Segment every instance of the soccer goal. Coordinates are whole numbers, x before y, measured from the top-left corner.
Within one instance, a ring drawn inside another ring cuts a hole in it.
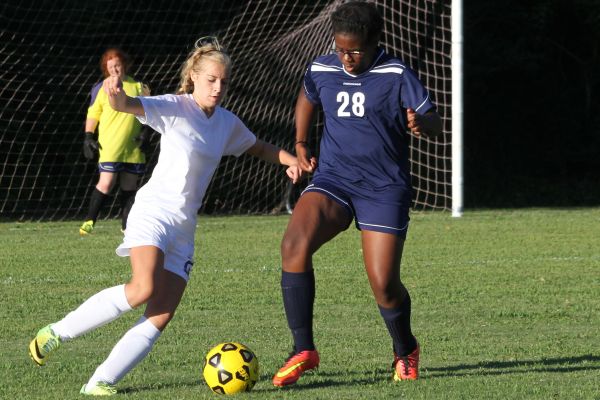
[[[306,65],[315,56],[328,51],[331,41],[329,15],[342,1],[305,1],[261,0],[227,2],[182,0],[177,2],[149,0],[143,6],[129,2],[90,1],[47,2],[42,8],[35,2],[9,2],[2,6],[0,41],[0,95],[3,105],[0,112],[0,216],[11,219],[36,220],[80,218],[87,209],[89,197],[97,180],[96,163],[88,161],[82,155],[83,130],[91,87],[102,79],[98,66],[99,56],[109,46],[119,46],[132,56],[133,64],[129,74],[149,84],[153,94],[172,93],[177,89],[179,68],[198,37],[214,33],[228,49],[234,62],[231,83],[224,105],[238,115],[261,138],[292,151],[294,142],[293,119],[295,101]],[[430,91],[444,122],[444,136],[433,140],[412,139],[410,158],[415,189],[414,209],[452,209],[452,128],[451,5],[449,1],[425,0],[377,0],[377,4],[385,20],[385,32],[381,43],[388,52],[396,54],[415,70]],[[299,189],[290,187],[282,169],[250,157],[224,158],[207,192],[202,209],[206,213],[258,213],[281,212],[293,207]],[[121,202],[116,194],[110,205],[103,210],[101,217],[117,216]],[[150,175],[158,153],[159,139],[156,134],[151,141],[155,150],[150,156],[145,181]],[[318,153],[319,126],[311,136],[311,148]]]

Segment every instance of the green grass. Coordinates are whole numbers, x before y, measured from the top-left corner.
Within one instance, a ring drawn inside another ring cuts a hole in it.
[[[362,263],[359,233],[352,227],[316,253],[317,297],[315,307],[315,335],[322,359],[320,370],[304,377],[295,388],[280,390],[271,386],[270,378],[292,346],[280,299],[279,244],[288,216],[200,217],[197,236],[196,261],[188,288],[177,314],[148,357],[119,384],[120,397],[144,399],[190,399],[215,398],[201,379],[200,364],[205,352],[219,342],[233,340],[247,344],[259,355],[262,377],[252,392],[237,397],[252,399],[600,399],[600,208],[564,210],[470,211],[457,220],[444,213],[414,213],[403,260],[403,279],[413,298],[413,329],[422,345],[421,380],[396,384],[391,381],[391,343],[371,294]],[[27,345],[39,327],[57,320],[100,289],[127,281],[129,274],[129,261],[113,254],[121,238],[118,221],[100,221],[92,237],[79,238],[77,221],[56,223],[0,223],[0,399],[68,399],[78,397],[78,391],[119,338],[138,318],[142,310],[136,310],[108,325],[64,345],[43,369],[34,366],[27,355]]]

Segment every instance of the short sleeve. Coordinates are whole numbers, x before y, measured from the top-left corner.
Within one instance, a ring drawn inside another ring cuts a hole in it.
[[[150,127],[160,134],[165,134],[168,129],[172,126],[176,117],[177,117],[178,107],[175,95],[160,95],[162,96],[145,97],[141,96],[137,97],[141,102],[144,109],[145,116],[136,116],[139,122]]]
[[[100,99],[104,93],[101,89],[103,84],[101,83],[95,85],[92,89],[91,94],[90,105],[87,112],[87,119],[94,119],[99,121],[102,114],[103,106],[102,108],[102,103]]]
[[[230,114],[233,119],[233,124],[231,134],[226,144],[224,151],[224,155],[233,155],[238,157],[256,143],[257,138],[244,124],[237,116]]]
[[[305,94],[307,98],[311,103],[315,104],[319,104],[321,103],[316,85],[313,79],[311,70],[312,62],[307,68],[304,77],[303,85]]]
[[[408,68],[406,68],[403,74],[403,80],[401,90],[401,96],[400,103],[405,109],[412,108],[419,114],[423,114],[434,108],[435,110],[435,106],[432,101],[428,92],[418,78],[415,72]]]

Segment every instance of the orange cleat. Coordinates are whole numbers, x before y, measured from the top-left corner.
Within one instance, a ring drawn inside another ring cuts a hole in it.
[[[304,372],[318,367],[320,360],[318,352],[315,350],[306,350],[299,353],[290,355],[290,356],[284,365],[273,377],[273,385],[280,387],[295,384]]]
[[[414,380],[418,379],[418,366],[419,362],[420,348],[418,344],[413,352],[405,356],[399,356],[394,353],[394,360],[392,366],[394,369],[394,381]]]

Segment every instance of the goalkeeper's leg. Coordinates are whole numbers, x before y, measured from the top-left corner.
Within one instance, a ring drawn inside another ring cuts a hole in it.
[[[104,171],[101,170],[99,180],[91,196],[88,211],[84,222],[80,228],[80,233],[82,236],[90,234],[93,230],[100,211],[109,196],[110,191],[116,179],[116,173]],[[112,163],[104,163],[108,165]],[[103,168],[101,164],[100,168]]]
[[[120,183],[121,191],[120,196],[121,202],[122,218],[122,231],[125,232],[129,213],[134,202],[139,176],[144,170],[144,164],[126,164],[126,167],[130,169],[120,173]]]
[[[121,206],[122,210],[121,227],[122,231],[125,232],[127,223],[127,219],[132,206],[134,202],[136,192],[135,190],[129,191],[121,190]]]

